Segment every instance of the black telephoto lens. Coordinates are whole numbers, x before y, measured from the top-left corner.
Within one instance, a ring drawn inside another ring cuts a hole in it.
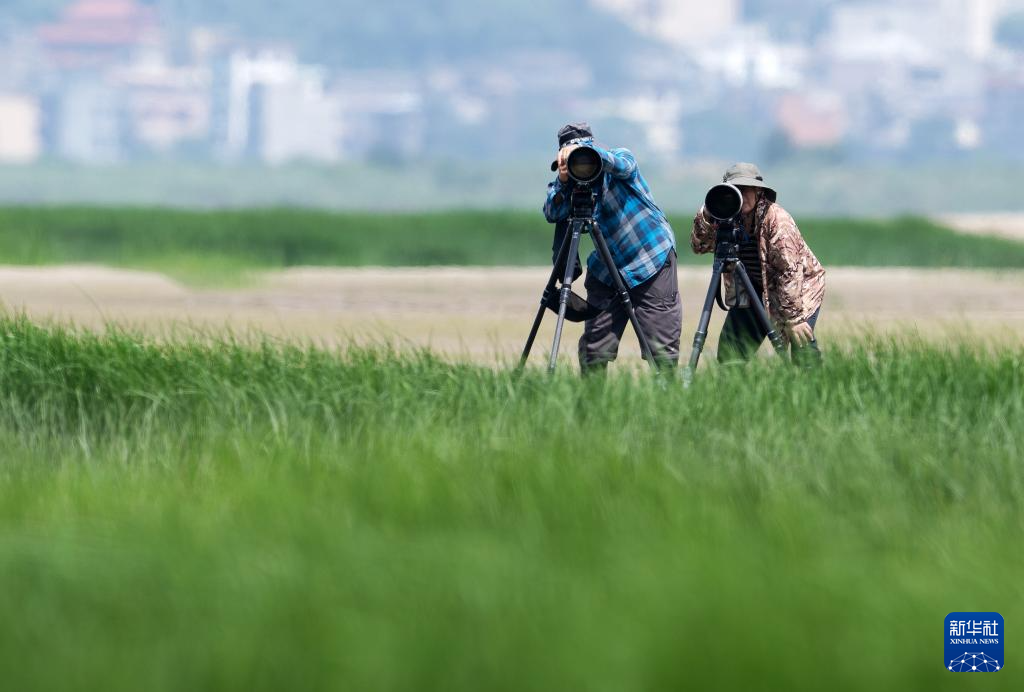
[[[569,176],[576,182],[580,184],[589,184],[594,182],[603,174],[603,161],[598,153],[594,148],[587,146],[580,146],[572,151],[569,155],[567,165]]]
[[[738,187],[730,184],[720,184],[711,188],[705,199],[705,208],[709,215],[719,221],[727,221],[733,219],[740,213],[743,203],[743,196]]]

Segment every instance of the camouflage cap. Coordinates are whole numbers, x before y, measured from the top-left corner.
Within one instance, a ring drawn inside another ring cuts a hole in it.
[[[738,186],[757,187],[762,188],[766,191],[766,195],[771,202],[777,201],[777,195],[776,191],[765,183],[762,175],[759,169],[755,164],[749,163],[737,163],[729,168],[725,173],[723,177],[723,182]]]

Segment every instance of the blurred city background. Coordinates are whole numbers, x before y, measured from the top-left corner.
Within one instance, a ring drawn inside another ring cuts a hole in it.
[[[557,128],[567,120],[588,119],[603,143],[634,149],[666,208],[689,209],[730,160],[755,160],[788,192],[789,205],[799,210],[859,214],[961,211],[1016,211],[1024,155],[1018,123],[1024,104],[1024,0],[685,0],[503,0],[363,1],[347,0],[2,0],[0,24],[0,201],[137,203],[185,206],[303,205],[341,208],[534,207],[540,204]]]

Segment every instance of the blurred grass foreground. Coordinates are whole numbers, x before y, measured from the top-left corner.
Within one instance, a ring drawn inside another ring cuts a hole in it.
[[[188,278],[224,272],[283,268],[297,266],[545,265],[551,261],[552,228],[539,213],[467,211],[397,214],[341,213],[293,209],[210,211],[128,208],[57,207],[0,207],[0,263],[34,265],[69,263],[96,263],[114,266],[154,269]],[[965,236],[921,218],[907,217],[884,220],[830,218],[799,218],[800,227],[814,251],[826,266],[974,267],[995,269],[1024,268],[1024,243],[991,237]],[[710,263],[709,257],[696,257],[688,250],[691,216],[671,217],[677,238],[681,263]]]
[[[689,391],[628,375],[584,381],[563,372],[552,378],[439,361],[427,352],[399,354],[380,349],[335,352],[269,342],[151,342],[120,330],[97,335],[10,318],[0,319],[0,475],[0,662],[8,690],[274,690],[287,689],[550,690],[725,689],[844,690],[954,690],[964,683],[942,666],[942,618],[952,610],[997,610],[1011,623],[1022,619],[1024,553],[1015,548],[1024,529],[1024,352],[866,340],[832,351],[823,370],[804,374],[766,360],[746,370],[708,368]],[[986,680],[988,689],[1020,689],[1020,638],[1010,637],[1007,669]]]

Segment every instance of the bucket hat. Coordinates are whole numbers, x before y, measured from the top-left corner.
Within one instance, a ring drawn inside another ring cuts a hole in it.
[[[729,168],[725,173],[723,177],[723,182],[737,186],[757,187],[764,189],[769,200],[774,203],[777,199],[777,195],[776,191],[765,183],[762,175],[758,167],[751,163],[737,163]]]

